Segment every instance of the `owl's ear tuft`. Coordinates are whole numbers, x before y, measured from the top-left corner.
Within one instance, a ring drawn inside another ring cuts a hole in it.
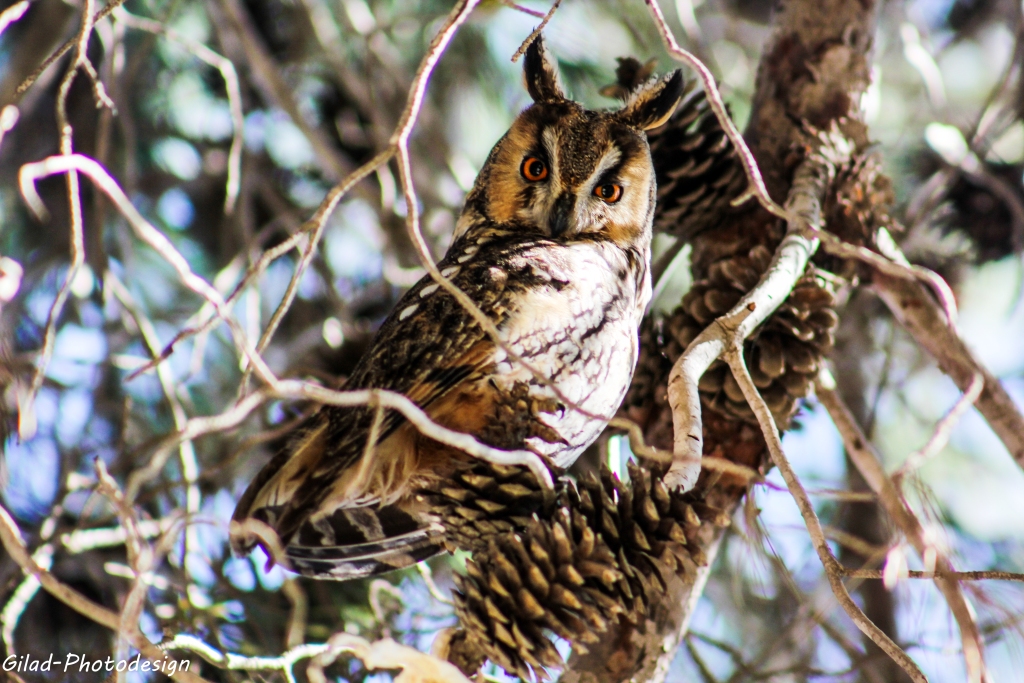
[[[665,123],[672,114],[685,92],[683,76],[681,70],[676,70],[669,74],[637,89],[621,111],[620,116],[631,125],[644,130],[656,128]]]
[[[524,68],[524,77],[527,89],[532,98],[536,102],[543,102],[564,99],[564,94],[558,82],[558,73],[555,64],[548,55],[544,47],[543,39],[539,34],[525,51]]]

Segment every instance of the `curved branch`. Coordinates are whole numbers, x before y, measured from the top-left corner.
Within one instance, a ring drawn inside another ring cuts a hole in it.
[[[975,376],[980,374],[985,384],[974,405],[1005,446],[1017,464],[1024,469],[1024,416],[997,377],[985,368],[959,335],[955,327],[948,324],[946,316],[939,303],[934,299],[920,282],[910,281],[876,272],[872,279],[872,289],[883,301],[920,346],[936,359],[941,370],[950,377],[961,391],[967,392]]]
[[[663,13],[657,0],[647,0],[647,4],[667,50],[675,58],[686,63],[697,72],[701,80],[710,106],[737,152],[750,183],[749,189],[734,200],[732,205],[738,205],[753,197],[757,199],[761,206],[774,215],[785,219],[789,218],[787,212],[774,201],[769,194],[753,154],[728,112],[713,75],[700,59],[679,45],[667,24]]]
[[[688,490],[695,485],[700,472],[703,447],[703,435],[698,381],[710,365],[736,344],[740,344],[781,305],[805,270],[820,241],[815,237],[807,237],[820,232],[821,204],[824,194],[839,165],[848,161],[853,151],[852,145],[839,134],[823,136],[819,150],[804,162],[796,172],[785,209],[790,218],[786,235],[758,284],[727,313],[717,319],[697,336],[673,366],[668,382],[668,399],[672,410],[674,434],[674,463],[665,478],[666,485]]]

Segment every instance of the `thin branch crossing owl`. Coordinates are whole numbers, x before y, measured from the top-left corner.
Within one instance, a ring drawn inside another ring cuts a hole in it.
[[[638,87],[620,111],[590,111],[565,97],[539,37],[525,53],[525,81],[534,103],[521,113],[491,152],[465,202],[450,249],[438,265],[442,275],[467,294],[496,327],[500,340],[493,339],[453,297],[428,275],[402,297],[344,387],[348,390],[376,388],[404,393],[440,425],[469,434],[496,448],[533,450],[556,468],[567,468],[600,434],[623,400],[638,358],[638,327],[651,296],[650,253],[656,184],[645,130],[664,123],[684,92],[680,71]],[[345,579],[375,574],[415,563],[446,548],[445,528],[420,491],[450,479],[470,456],[423,436],[395,410],[323,406],[298,438],[265,466],[244,493],[233,516],[232,543],[236,552],[247,552],[259,541],[242,522],[253,517],[277,531],[292,569],[315,577]]]

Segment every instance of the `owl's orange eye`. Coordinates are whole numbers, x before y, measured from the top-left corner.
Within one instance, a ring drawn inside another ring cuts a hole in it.
[[[594,191],[595,196],[596,196],[609,204],[617,203],[621,198],[622,194],[622,186],[617,184],[609,184],[611,183],[597,186]]]
[[[523,162],[521,168],[521,172],[524,178],[531,182],[535,182],[543,180],[548,176],[548,170],[547,166],[543,161],[536,157],[527,157]]]

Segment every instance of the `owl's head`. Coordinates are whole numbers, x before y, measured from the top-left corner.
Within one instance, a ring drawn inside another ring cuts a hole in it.
[[[619,111],[592,111],[565,97],[559,84],[556,69],[545,53],[542,39],[538,37],[525,52],[524,77],[534,103],[520,114],[491,153],[467,199],[466,210],[455,234],[462,235],[477,219],[539,233],[559,241],[600,238],[610,239],[624,248],[648,244],[656,194],[655,177],[645,131],[665,123],[683,94],[683,79],[679,70],[638,88]]]

